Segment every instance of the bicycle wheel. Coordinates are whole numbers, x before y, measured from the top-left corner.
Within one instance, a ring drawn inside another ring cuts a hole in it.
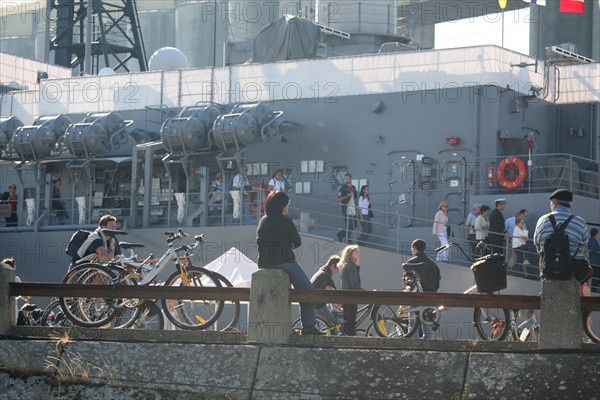
[[[411,307],[404,305],[375,305],[371,315],[374,330],[380,337],[398,338],[408,338],[413,336],[420,326],[420,322],[418,316],[418,312],[410,312]]]
[[[40,321],[41,326],[51,327],[62,326],[72,326],[71,322],[66,316],[62,309],[60,304],[60,300],[54,300],[48,305],[41,316]]]
[[[529,327],[522,331],[521,332],[519,336],[519,340],[525,342],[538,342],[539,340],[539,329],[538,325],[533,327]]]
[[[362,328],[357,328],[356,331],[356,336],[359,337],[371,337],[375,336],[373,326],[373,325],[371,322],[366,329]]]
[[[583,327],[586,334],[592,341],[596,343],[600,343],[600,311],[588,311],[583,314]]]
[[[135,304],[130,304],[124,303],[118,304],[116,309],[115,316],[111,321],[111,327],[117,329],[123,329],[130,328],[136,321],[140,316],[142,309],[142,303],[138,302]]]
[[[74,324],[85,327],[99,327],[105,325],[115,317],[117,311],[117,307],[114,299],[78,297],[60,297],[61,308],[65,314]],[[106,285],[111,284],[115,281],[117,277],[115,273],[107,267],[99,264],[84,264],[74,268],[68,272],[62,283],[100,285]]]
[[[139,310],[137,318],[127,327],[130,329],[160,330],[164,329],[164,317],[161,309],[153,300],[143,300],[137,308]]]
[[[326,321],[320,317],[316,316],[316,320],[315,327],[321,332],[325,335],[339,335],[342,333],[336,329],[336,327],[331,325]],[[300,333],[302,328],[301,318],[298,318],[293,322],[292,327],[292,332]]]
[[[219,330],[223,331],[230,331],[234,329],[239,319],[240,311],[241,307],[239,301],[224,301],[224,306],[220,316],[219,320],[223,319],[228,322],[224,327]],[[214,271],[210,271],[211,275],[220,281],[222,287],[234,287],[231,283],[227,278],[220,274]],[[224,323],[220,324],[224,326]]]
[[[176,326],[182,329],[201,330],[208,328],[218,319],[223,308],[223,300],[199,300],[177,299],[163,299],[162,302],[163,309],[168,319]],[[186,277],[187,281],[183,280],[181,274],[178,272],[173,273],[165,282],[166,286],[217,287],[221,287],[218,279],[214,278],[208,270],[198,267],[188,267]]]
[[[505,339],[511,329],[511,323],[509,310],[497,308],[475,308],[474,310],[473,319],[475,327],[481,339],[486,340],[490,340],[501,341]]]

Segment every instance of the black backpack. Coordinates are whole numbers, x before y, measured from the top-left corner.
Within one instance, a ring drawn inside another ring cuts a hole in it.
[[[554,216],[550,213],[549,218],[552,225],[553,231],[544,241],[543,247],[543,251],[540,258],[541,277],[553,280],[570,280],[573,276],[573,271],[571,265],[571,259],[569,241],[568,235],[564,231],[573,217],[572,215],[562,224],[558,228]]]
[[[67,245],[65,252],[68,256],[70,256],[73,261],[77,261],[80,257],[77,253],[83,244],[87,239],[91,233],[91,232],[83,230],[78,230],[71,236],[70,240]]]

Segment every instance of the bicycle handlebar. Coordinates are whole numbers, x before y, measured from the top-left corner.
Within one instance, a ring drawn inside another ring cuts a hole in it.
[[[465,257],[468,260],[473,261],[476,259],[471,259],[462,248],[459,244],[450,242],[445,245],[439,247],[434,250],[437,254],[448,249],[454,246],[458,248]],[[485,243],[481,240],[477,246],[479,250],[479,246],[483,244],[485,247]]]
[[[193,245],[191,245],[185,244],[175,249],[175,252],[186,251],[186,252],[190,252],[194,250],[200,245],[203,243],[203,234],[202,234],[194,236],[194,240],[195,240]],[[190,236],[186,234],[180,229],[180,233],[182,233],[186,236]]]
[[[171,243],[177,240],[179,240],[190,235],[184,232],[182,228],[179,228],[177,232],[172,232],[168,231],[163,233],[169,237],[165,241],[170,244]]]

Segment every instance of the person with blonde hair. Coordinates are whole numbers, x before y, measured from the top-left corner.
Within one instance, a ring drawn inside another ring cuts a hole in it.
[[[449,220],[447,215],[448,205],[447,201],[441,201],[439,204],[438,210],[434,218],[433,231],[432,233],[434,238],[438,237],[437,238],[440,242],[441,246],[448,244],[448,234],[447,229],[449,225]],[[448,255],[449,251],[447,249],[443,251],[438,253],[437,252],[436,261],[447,262],[449,261]]]
[[[341,279],[343,290],[366,290],[361,286],[360,269],[360,250],[358,245],[350,245],[345,247],[340,258],[340,262],[339,264],[342,270]],[[358,305],[356,304],[342,304],[346,317],[343,329],[343,333],[348,336],[356,336],[356,320]]]

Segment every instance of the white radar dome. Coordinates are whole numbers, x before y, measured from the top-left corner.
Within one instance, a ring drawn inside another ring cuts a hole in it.
[[[103,67],[98,71],[98,75],[111,75],[115,74],[115,72],[112,68],[108,67]]]
[[[150,58],[148,65],[150,71],[159,71],[157,70],[171,71],[188,68],[189,64],[188,59],[182,51],[176,48],[170,47],[164,47],[155,51]]]

